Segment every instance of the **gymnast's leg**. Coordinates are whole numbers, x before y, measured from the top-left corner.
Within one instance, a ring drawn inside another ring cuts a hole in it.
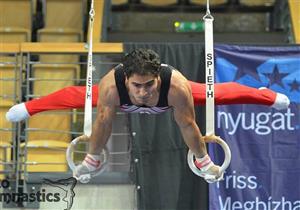
[[[234,82],[229,82],[225,83],[215,83],[215,99],[216,105],[242,104],[252,104],[265,105],[270,106],[278,110],[285,109],[289,106],[290,101],[289,101],[288,97],[280,93],[277,93],[271,90],[266,88],[262,88],[258,89],[250,87]],[[205,104],[205,84],[197,83],[189,81],[191,85],[194,101],[195,105]]]
[[[85,98],[86,86],[71,86],[59,90],[43,97],[31,100],[24,103],[18,104],[10,108],[6,115],[6,117],[9,121],[16,122],[20,121],[40,112],[52,110],[57,110],[77,108],[83,108],[85,103]],[[98,85],[93,85],[92,90],[93,97],[92,98],[92,105],[94,108],[97,104],[98,94]]]
[[[50,110],[56,110],[76,108],[84,108],[85,99],[85,86],[69,86],[46,96],[13,106],[7,113],[6,116],[9,121],[16,122],[27,118],[37,113]],[[255,104],[271,106],[279,110],[288,108],[289,103],[289,99],[284,95],[265,88],[263,89],[259,89],[253,88],[233,82],[226,83],[215,83],[215,100],[217,105],[242,104]],[[193,96],[195,105],[201,105],[205,104],[205,84],[198,83],[190,81]],[[94,108],[97,105],[98,91],[98,86],[94,85],[92,88],[93,96],[92,104]]]

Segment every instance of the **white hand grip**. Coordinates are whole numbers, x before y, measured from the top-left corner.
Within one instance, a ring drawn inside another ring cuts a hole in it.
[[[66,158],[69,166],[72,171],[74,172],[76,168],[76,166],[73,160],[72,155],[73,152],[76,145],[80,139],[79,137],[78,137],[73,140],[72,141],[69,145],[66,151]],[[101,165],[99,169],[90,173],[90,177],[94,177],[99,175],[104,172],[107,166],[108,162],[109,153],[106,147],[102,150],[103,158],[102,162],[101,160]]]
[[[220,168],[220,172],[223,174],[228,167],[230,163],[231,159],[231,152],[229,147],[226,142],[219,137],[215,136],[215,142],[219,144],[222,148],[223,149],[225,154],[225,158],[223,163]],[[194,155],[191,150],[190,151],[189,149],[187,158],[188,164],[190,168],[193,172],[195,174],[199,176],[203,177],[203,172],[201,172],[195,165],[194,160]]]

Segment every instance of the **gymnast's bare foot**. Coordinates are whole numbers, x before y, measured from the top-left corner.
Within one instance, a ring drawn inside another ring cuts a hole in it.
[[[275,108],[276,110],[280,110],[287,109],[289,107],[290,103],[290,102],[289,98],[285,95],[280,93],[276,93],[276,98],[274,103],[271,107]],[[266,87],[262,87],[260,88],[258,89],[260,90],[267,89]]]
[[[14,122],[18,122],[26,119],[30,116],[25,105],[25,103],[21,103],[16,105],[15,105],[9,109],[7,113],[6,114],[6,119],[9,121]]]

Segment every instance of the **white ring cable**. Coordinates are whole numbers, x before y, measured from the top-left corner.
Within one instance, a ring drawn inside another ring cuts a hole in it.
[[[209,0],[207,0],[207,10],[206,14],[203,18],[205,26],[205,56],[206,86],[206,136],[214,135],[215,133],[215,129],[214,124],[215,114],[214,110],[215,106],[214,98],[214,59],[213,38],[213,22],[214,18],[213,17],[210,13],[209,6]]]
[[[88,52],[87,70],[86,81],[86,89],[85,100],[84,119],[83,134],[89,137],[91,136],[92,128],[92,85],[93,63],[93,28],[95,12],[94,7],[94,0],[91,0],[91,7],[89,13],[89,29]],[[101,167],[97,170],[89,174],[84,174],[79,178],[80,182],[85,183],[89,182],[92,177],[100,175],[104,171],[106,167],[108,162],[108,158],[109,154],[107,148],[102,149],[103,159],[101,162]],[[76,145],[79,142],[80,138],[78,137],[71,142],[67,149],[66,153],[67,161],[69,166],[73,172],[76,170],[76,166],[73,160],[72,155]]]
[[[85,135],[90,137],[92,128],[92,84],[93,64],[93,28],[95,12],[94,9],[94,0],[91,1],[91,6],[89,14],[90,18],[89,23],[90,27],[89,28],[89,34],[88,55],[87,67],[86,84],[86,90],[84,118],[84,135]]]
[[[207,8],[206,15],[203,17],[205,29],[205,55],[206,87],[206,136],[211,138],[209,139],[214,139],[214,142],[220,144],[223,149],[225,153],[225,159],[220,170],[223,174],[230,163],[231,157],[231,153],[229,148],[225,141],[224,141],[219,137],[215,136],[215,103],[214,80],[214,58],[213,35],[213,23],[214,19],[210,12],[209,7],[209,0],[207,0]],[[189,149],[188,156],[188,162],[191,169],[196,175],[203,177],[203,173],[195,166],[194,161],[194,154]]]

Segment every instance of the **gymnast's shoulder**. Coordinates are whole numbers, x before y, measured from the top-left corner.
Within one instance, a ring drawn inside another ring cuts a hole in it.
[[[114,69],[112,69],[101,79],[98,85],[99,93],[99,99],[101,99],[102,103],[106,103],[108,105],[118,106],[119,104],[119,96],[117,88],[115,81],[114,74]]]
[[[170,106],[174,106],[174,105],[178,104],[178,102],[182,103],[183,101],[187,102],[191,100],[192,100],[191,88],[189,83],[185,76],[183,75],[178,71],[173,71],[170,83],[170,87],[168,97],[168,101]]]

